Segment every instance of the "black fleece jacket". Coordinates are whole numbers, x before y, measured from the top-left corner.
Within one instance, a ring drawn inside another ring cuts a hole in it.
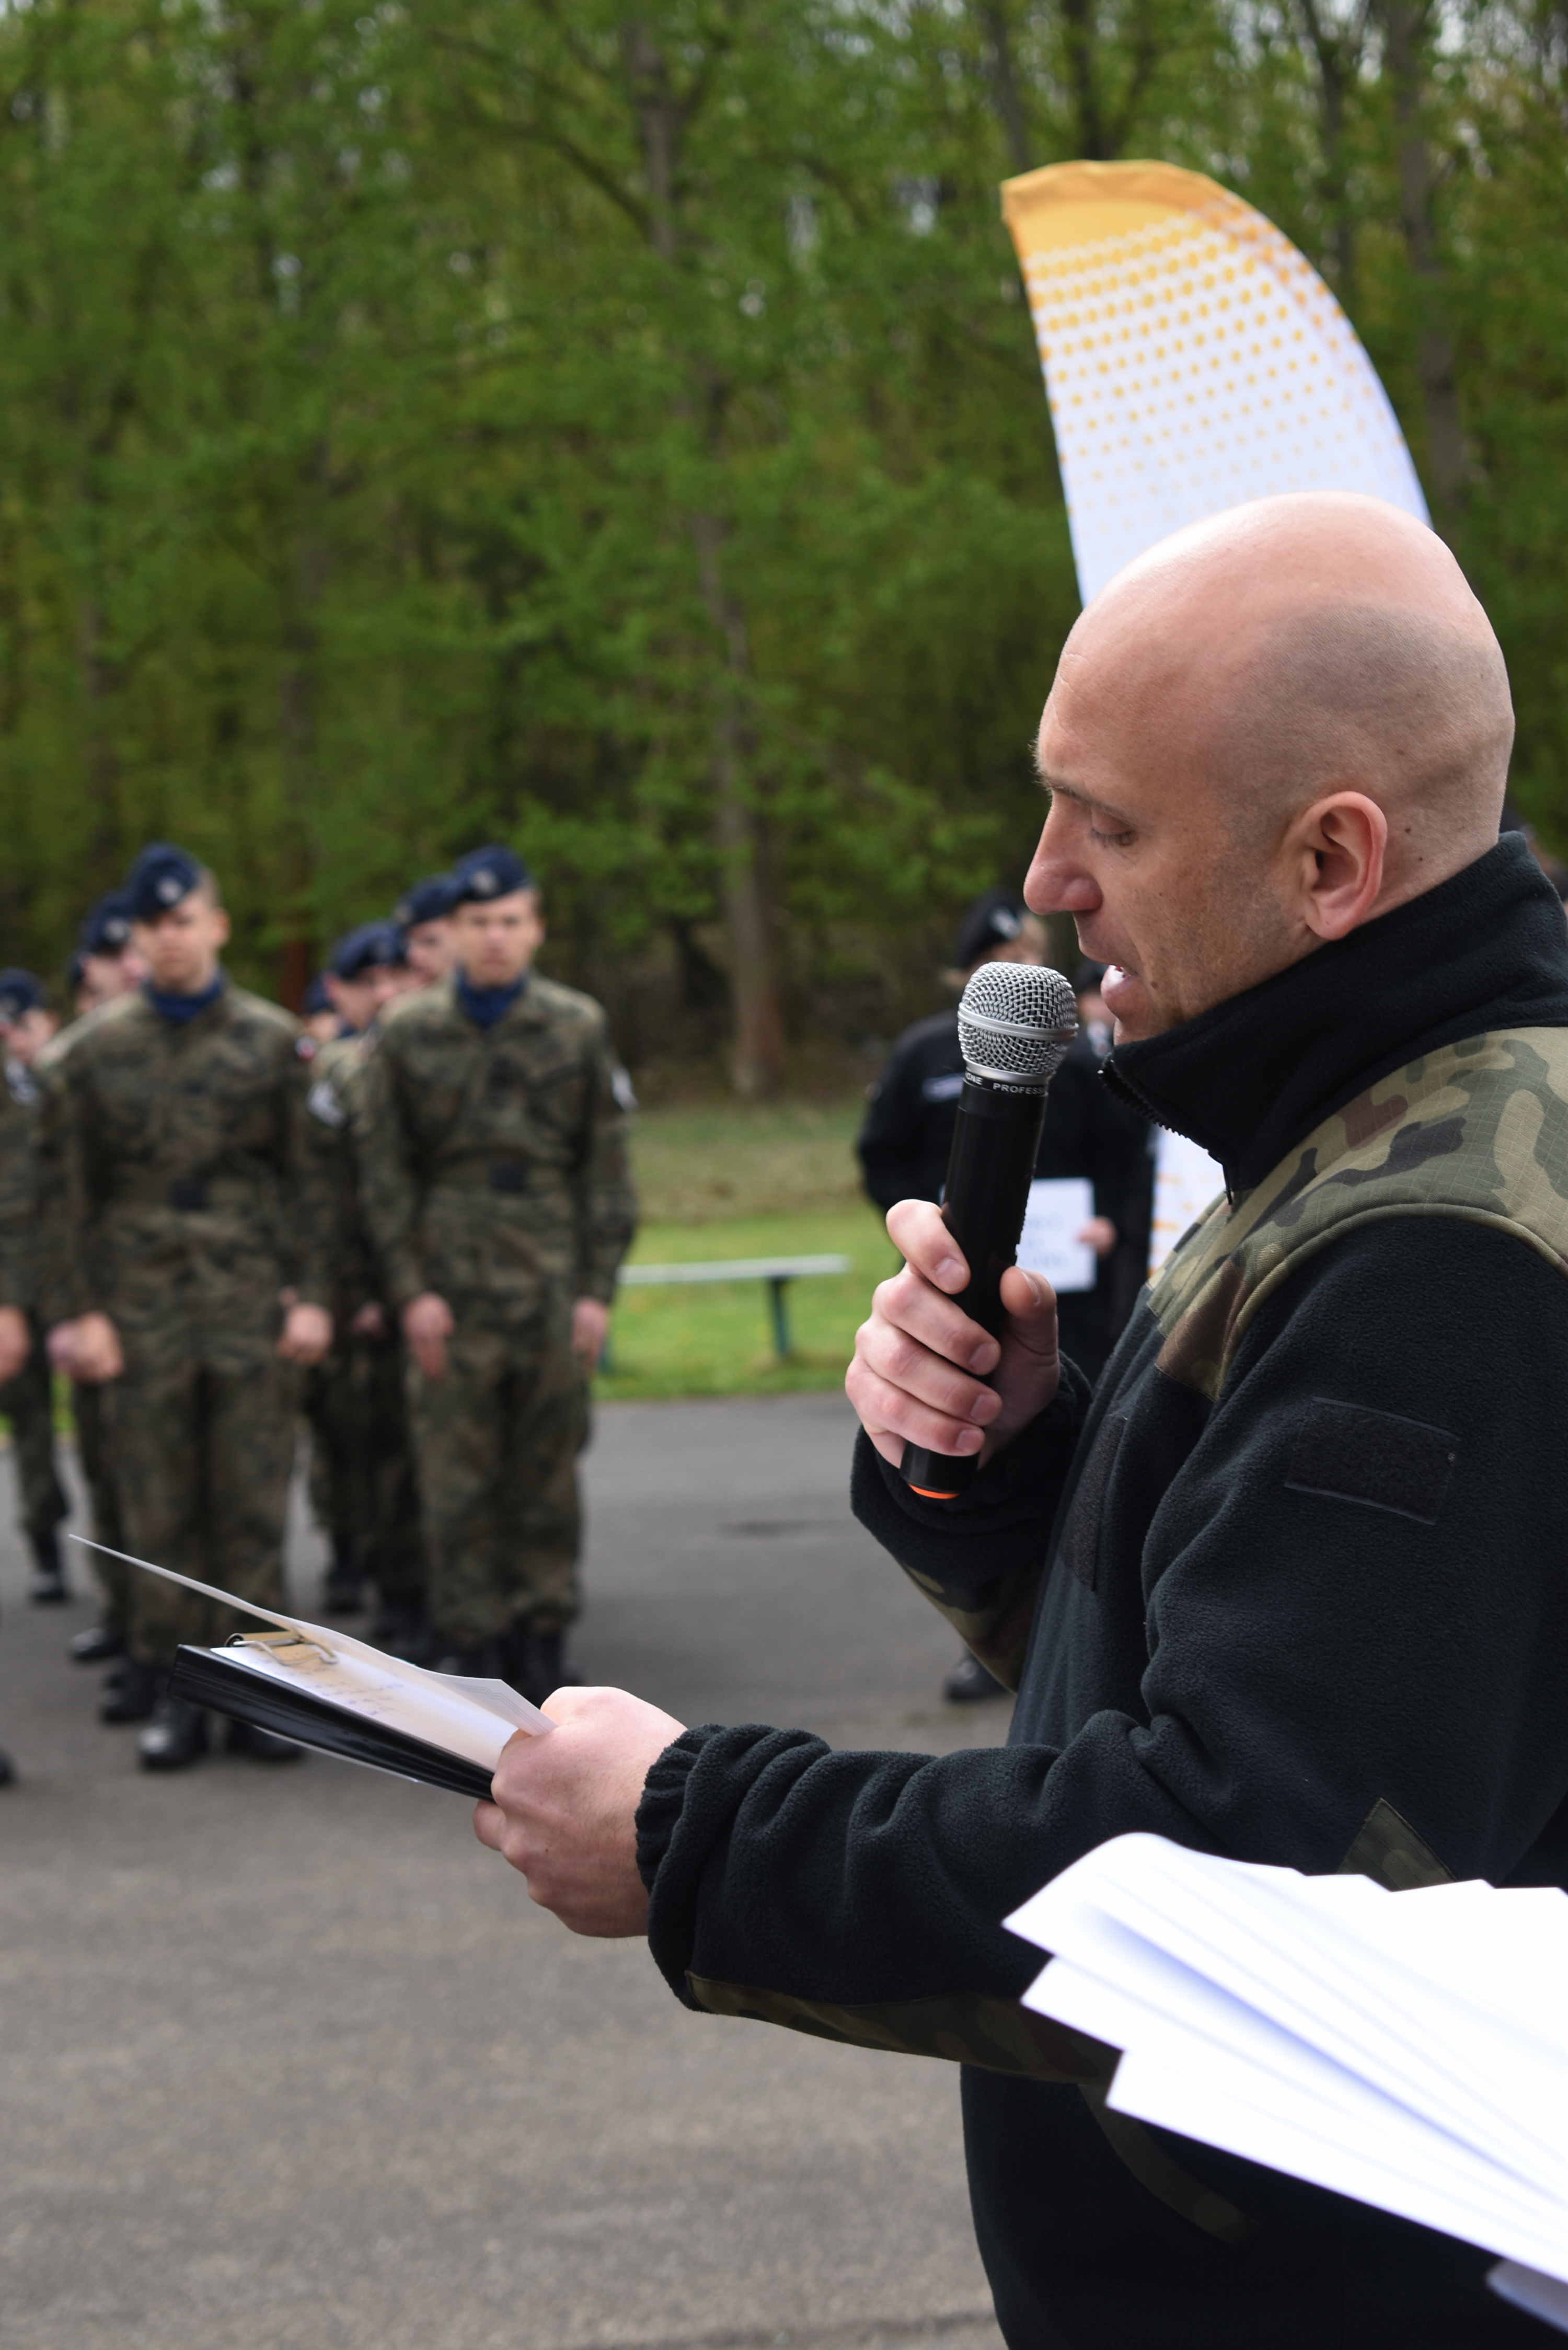
[[[1008,1747],[938,1756],[831,1752],[804,1732],[711,1727],[685,1733],[650,1772],[639,1820],[655,1960],[690,2004],[688,1975],[852,2006],[978,1991],[1015,1998],[1038,1964],[999,1920],[1045,1879],[1106,1838],[1137,1828],[1241,1858],[1332,1872],[1376,1804],[1391,1805],[1451,1874],[1519,1884],[1568,1882],[1567,1278],[1508,1234],[1464,1221],[1391,1218],[1321,1250],[1260,1307],[1216,1404],[1156,1368],[1161,1336],[1140,1306],[1094,1393],[1070,1370],[1055,1402],[957,1503],[919,1502],[862,1439],[853,1473],[855,1510],[902,1565],[971,1602],[1029,1561],[1046,1563]],[[1167,2136],[1164,2148],[1262,2226],[1244,2247],[1207,2236],[1137,2182],[1074,2088],[965,2068],[966,2133],[975,2221],[1008,2344],[1170,2350],[1367,2350],[1540,2337],[1481,2288],[1485,2256],[1338,2198]],[[1513,837],[1452,880],[1173,1033],[1116,1051],[1114,1081],[1154,1116],[1205,1144],[1244,1190],[1331,1112],[1426,1048],[1509,1025],[1568,1025],[1568,931],[1553,892]],[[1441,1432],[1451,1473],[1414,1495],[1377,1474],[1387,1424],[1376,1414]],[[1349,1415],[1331,1424],[1362,1465],[1339,1492],[1303,1491],[1301,1445],[1323,1441],[1323,1400]]]

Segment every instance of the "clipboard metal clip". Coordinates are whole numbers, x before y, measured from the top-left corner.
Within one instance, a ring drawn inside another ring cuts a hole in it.
[[[307,1640],[293,1629],[280,1627],[267,1630],[240,1633],[232,1636],[225,1646],[253,1646],[266,1650],[280,1661],[298,1667],[306,1667],[318,1662],[332,1663],[335,1659],[332,1652],[318,1643]]]

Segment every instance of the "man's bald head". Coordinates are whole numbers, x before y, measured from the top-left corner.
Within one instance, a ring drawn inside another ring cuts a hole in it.
[[[1324,492],[1256,501],[1172,536],[1122,573],[1083,615],[1064,655],[1110,653],[1145,723],[1185,770],[1206,776],[1229,829],[1255,841],[1335,787],[1360,790],[1379,803],[1391,820],[1391,881],[1430,887],[1437,863],[1456,871],[1496,838],[1514,728],[1506,671],[1493,630],[1448,547],[1428,528],[1380,500]],[[1157,633],[1161,643],[1154,661],[1140,662],[1137,646]]]
[[[1077,864],[1053,855],[1050,824],[1028,894],[1036,910],[1075,911],[1085,951],[1127,970],[1131,954],[1145,956],[1144,995],[1116,1016],[1168,1026],[1449,878],[1495,844],[1513,728],[1506,671],[1491,628],[1447,546],[1423,525],[1378,500],[1330,493],[1258,500],[1171,536],[1117,576],[1083,614],[1066,644],[1040,733],[1041,772],[1065,812],[1054,833],[1058,851],[1068,843],[1067,809],[1080,811]],[[1144,893],[1127,936],[1091,901],[1102,892],[1131,910]],[[1178,898],[1184,931],[1161,928]]]

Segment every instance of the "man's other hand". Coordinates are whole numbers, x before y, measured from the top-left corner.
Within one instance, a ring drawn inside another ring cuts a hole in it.
[[[968,1268],[934,1203],[907,1200],[888,1211],[888,1233],[907,1260],[904,1269],[875,1290],[871,1316],[859,1329],[845,1388],[869,1437],[884,1458],[897,1466],[907,1440],[950,1456],[978,1453],[987,1460],[1002,1450],[1052,1401],[1059,1382],[1055,1295],[1044,1277],[1012,1267],[1003,1276],[1001,1295],[1008,1317],[1001,1345],[951,1301],[969,1283]]]
[[[48,1349],[53,1366],[83,1384],[101,1384],[123,1375],[124,1357],[115,1326],[107,1315],[94,1311],[57,1326],[49,1334]]]
[[[402,1308],[401,1320],[404,1333],[418,1367],[426,1378],[437,1382],[444,1377],[447,1366],[447,1342],[455,1327],[452,1314],[445,1300],[436,1293],[421,1293]]]
[[[603,1351],[607,1334],[609,1315],[608,1308],[597,1299],[585,1296],[576,1299],[573,1310],[572,1351],[583,1360],[586,1368],[590,1372],[596,1367]]]
[[[320,1361],[329,1350],[333,1336],[333,1317],[324,1307],[307,1303],[295,1303],[288,1307],[275,1351],[286,1359],[308,1368]]]
[[[531,1898],[580,1935],[602,1938],[638,1937],[646,1931],[648,1898],[637,1868],[635,1817],[649,1769],[685,1725],[619,1689],[561,1689],[543,1708],[560,1726],[546,1737],[519,1732],[506,1745],[493,1778],[492,1799],[475,1806],[474,1833],[525,1876]]]
[[[0,1386],[8,1382],[24,1367],[31,1350],[31,1333],[26,1314],[15,1305],[0,1306]]]
[[[363,1305],[356,1311],[350,1322],[350,1332],[354,1336],[378,1341],[384,1340],[388,1335],[385,1311],[379,1302],[372,1300]]]

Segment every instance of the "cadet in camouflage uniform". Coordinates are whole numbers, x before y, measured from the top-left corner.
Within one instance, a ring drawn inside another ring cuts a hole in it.
[[[7,1090],[0,1092],[0,1383],[9,1385],[25,1364],[33,1347],[33,1325],[29,1314],[36,1236],[35,1162],[31,1120]],[[11,1783],[15,1773],[8,1755],[0,1749],[0,1785]]]
[[[75,969],[75,1005],[79,1019],[100,1005],[137,990],[147,972],[131,942],[132,924],[126,892],[116,889],[99,898],[80,923]],[[109,1461],[103,1388],[78,1379],[72,1382],[72,1407],[80,1467],[89,1497],[93,1540],[113,1551],[124,1551],[126,1544]],[[73,1662],[89,1666],[119,1659],[124,1654],[129,1579],[133,1571],[120,1560],[99,1552],[92,1555],[93,1570],[104,1596],[100,1621],[71,1637],[67,1652]],[[54,1067],[76,1029],[67,1028],[47,1055]],[[42,1088],[50,1082],[44,1069],[36,1071]]]
[[[317,1361],[331,1340],[328,1298],[334,1243],[329,1184],[307,1141],[306,1073],[296,1052],[296,1024],[282,1011],[233,986],[217,961],[229,929],[210,876],[182,849],[160,843],[142,852],[128,880],[137,944],[150,966],[146,988],[92,1013],[61,1055],[47,1097],[46,1274],[48,1312],[75,1377],[103,1385],[128,1545],[140,1555],[265,1605],[279,1605],[285,1509],[294,1444],[296,1365]],[[237,1627],[226,1610],[150,1575],[130,1577],[128,1669],[105,1718],[151,1717],[138,1742],[146,1768],[182,1768],[205,1750],[205,1716],[159,1690],[180,1641],[215,1641]],[[274,1760],[296,1752],[286,1742],[234,1723],[229,1747]]]
[[[597,1003],[528,970],[544,931],[531,875],[508,849],[490,847],[459,863],[455,969],[445,982],[392,1004],[360,1085],[363,1214],[410,1347],[410,1404],[430,1561],[431,1615],[460,1670],[501,1670],[526,1693],[545,1695],[562,1679],[563,1631],[577,1612],[578,1506],[575,1461],[588,1429],[585,1371],[601,1349],[617,1272],[636,1219],[623,1143],[629,1094]]]
[[[337,1190],[344,1243],[337,1255],[334,1350],[311,1375],[308,1410],[313,1430],[311,1499],[318,1520],[332,1534],[334,1559],[325,1595],[329,1612],[351,1612],[360,1605],[362,1576],[374,1576],[380,1600],[370,1638],[407,1654],[421,1647],[424,1610],[425,1563],[405,1398],[402,1337],[384,1299],[359,1209],[351,1118],[359,1072],[376,1046],[379,1013],[409,983],[401,931],[394,920],[361,924],[333,947],[324,981],[342,1033],[310,1055],[312,1131]]]
[[[61,1604],[69,1598],[57,1530],[69,1510],[55,1463],[52,1374],[43,1333],[28,1300],[33,1341],[23,1365],[0,1390],[0,1411],[10,1420],[21,1520],[35,1560],[30,1596],[35,1604]],[[24,970],[0,971],[0,1035],[4,1040],[5,1088],[9,1102],[30,1128],[38,1104],[38,1089],[32,1066],[58,1025],[42,982]]]

